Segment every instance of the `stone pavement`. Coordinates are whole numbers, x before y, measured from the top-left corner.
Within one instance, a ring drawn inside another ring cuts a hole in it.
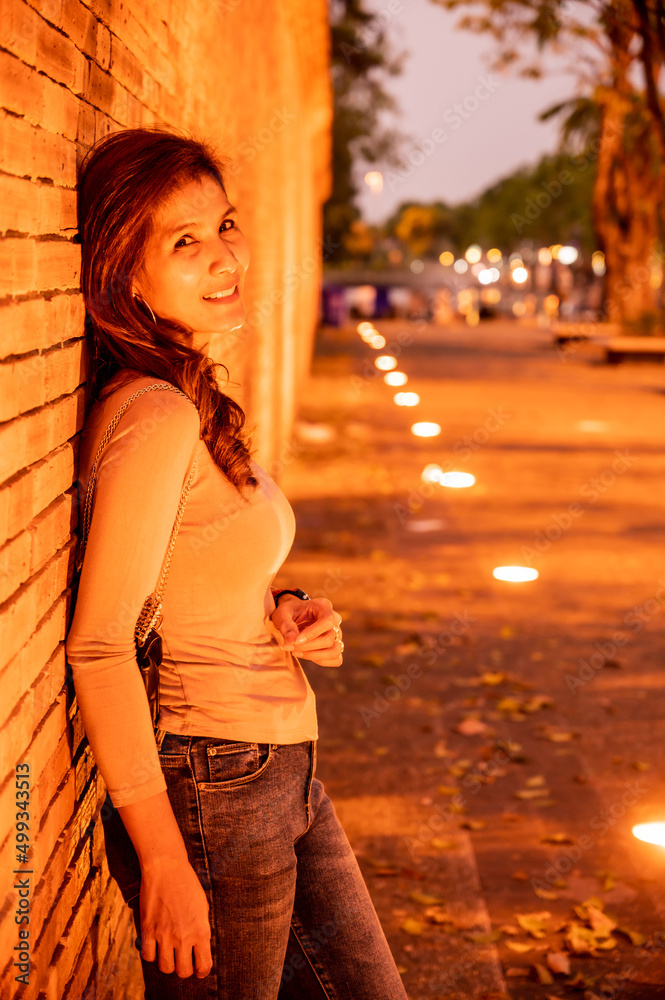
[[[630,833],[633,823],[665,817],[665,734],[662,661],[665,589],[664,449],[665,367],[652,363],[608,367],[586,346],[557,352],[546,329],[500,319],[477,326],[426,327],[406,321],[377,322],[422,401],[414,410],[393,404],[393,390],[372,374],[375,352],[351,329],[321,331],[310,380],[301,396],[296,454],[285,448],[281,485],[297,514],[296,542],[276,582],[328,596],[344,617],[345,661],[339,671],[305,665],[320,706],[319,773],[348,832],[412,1000],[454,998],[619,997],[631,1000],[665,997],[665,850],[637,842]],[[420,475],[429,462],[474,473],[477,485],[465,491],[426,486]],[[537,582],[514,584],[493,580],[492,567],[516,563],[539,569]],[[439,438],[417,439],[409,431],[414,420],[437,420],[443,427]]]

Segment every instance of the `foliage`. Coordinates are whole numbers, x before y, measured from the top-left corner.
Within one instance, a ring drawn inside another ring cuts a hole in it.
[[[331,29],[331,64],[334,99],[334,113],[332,133],[332,157],[333,185],[331,195],[324,207],[324,231],[333,248],[330,262],[346,259],[349,250],[357,245],[358,227],[352,233],[352,224],[361,214],[356,204],[358,189],[355,175],[364,167],[380,162],[396,165],[399,161],[399,149],[404,137],[399,131],[386,128],[380,120],[384,113],[398,110],[395,99],[384,89],[384,76],[401,73],[403,54],[396,55],[391,52],[389,38],[379,18],[364,9],[364,0],[332,0],[330,9]]]

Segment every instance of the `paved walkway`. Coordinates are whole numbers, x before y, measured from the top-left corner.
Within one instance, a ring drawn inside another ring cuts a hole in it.
[[[547,331],[515,322],[495,321],[475,328],[417,329],[413,323],[378,322],[421,402],[415,410],[393,405],[393,390],[371,375],[374,353],[353,330],[323,330],[309,383],[302,395],[297,455],[286,455],[281,483],[297,514],[296,543],[276,582],[328,595],[344,618],[346,660],[339,672],[308,665],[320,710],[319,772],[349,833],[412,1000],[452,998],[613,997],[640,1000],[665,996],[665,850],[638,843],[630,833],[633,823],[665,816],[665,735],[662,662],[665,590],[665,366],[651,363],[605,367],[589,347],[557,352]],[[420,474],[429,462],[474,473],[478,483],[470,490],[427,489]],[[492,567],[515,563],[534,566],[541,574],[535,583],[511,584],[493,580]],[[443,426],[440,438],[418,440],[409,432],[413,420],[436,420]]]

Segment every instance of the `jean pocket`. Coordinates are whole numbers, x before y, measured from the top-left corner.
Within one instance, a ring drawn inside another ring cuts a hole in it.
[[[101,811],[106,856],[110,874],[117,885],[124,900],[128,904],[139,897],[142,878],[140,863],[131,839],[124,825],[117,809],[113,804],[108,792]]]
[[[197,781],[197,787],[212,790],[230,788],[249,783],[259,777],[267,768],[272,758],[273,750],[271,744],[266,744],[221,741],[209,743],[198,748],[198,752],[204,757],[205,763],[201,762],[200,772],[203,777],[203,781]]]

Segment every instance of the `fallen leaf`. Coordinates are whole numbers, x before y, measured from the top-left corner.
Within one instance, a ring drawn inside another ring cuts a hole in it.
[[[551,972],[557,974],[570,975],[570,957],[563,952],[548,952],[546,956],[546,963]]]
[[[558,895],[560,894],[555,891],[547,889],[542,889],[534,886],[534,891],[537,896],[543,899],[548,900],[555,900],[561,897]]]
[[[521,928],[536,938],[541,938],[545,936],[546,926],[551,918],[551,914],[547,911],[524,914],[515,914],[518,923]]]
[[[495,686],[500,684],[506,682],[507,678],[504,672],[490,672],[486,672],[481,675],[481,680],[484,685],[489,686]]]
[[[515,792],[515,797],[522,800],[530,800],[548,797],[551,793],[549,789],[545,788],[527,788]]]
[[[373,749],[373,754],[377,756],[383,756],[389,754],[389,747],[385,746],[378,746]]]
[[[422,922],[408,917],[401,926],[402,930],[411,935],[419,935],[423,933],[425,926]]]
[[[515,629],[509,625],[505,625],[500,628],[499,634],[502,639],[507,639],[512,638],[515,633]]]
[[[452,840],[440,838],[434,838],[431,842],[431,846],[437,849],[446,850],[454,848],[457,846],[456,842]]]
[[[472,831],[478,831],[482,830],[486,828],[486,821],[470,820],[466,820],[460,823],[460,828],[465,829]]]
[[[507,948],[511,949],[510,950],[519,954],[527,952],[533,950],[533,944],[527,942],[507,941],[505,943]]]
[[[638,760],[638,761],[633,762],[633,768],[636,770],[641,772],[650,770],[651,764],[647,762]]]
[[[554,983],[553,977],[548,969],[544,966],[538,963],[533,966],[540,985],[550,985]]]
[[[564,844],[574,844],[574,839],[567,834],[560,832],[557,833],[549,834],[541,838],[541,843]]]
[[[572,741],[576,736],[576,734],[572,732],[556,730],[557,731],[550,731],[546,737],[549,741],[557,743]]]
[[[360,664],[365,666],[378,668],[385,665],[386,659],[382,654],[374,653],[363,655],[360,659]]]
[[[529,969],[524,967],[511,967],[506,970],[505,974],[506,978],[525,977],[529,975]]]
[[[457,786],[439,785],[437,789],[438,793],[443,795],[450,796],[458,794],[460,790]]]
[[[487,944],[495,942],[501,938],[501,933],[498,929],[490,932],[485,932],[465,935],[466,940],[476,944]]]
[[[609,937],[599,938],[593,930],[577,922],[571,922],[565,936],[566,944],[569,950],[575,954],[588,954],[593,956],[597,956],[597,949],[609,950],[617,945],[616,939]]]
[[[409,898],[417,903],[428,906],[438,905],[444,902],[443,898],[416,890],[416,891],[411,892]]]
[[[535,775],[528,779],[527,779],[525,783],[528,788],[532,788],[541,787],[546,784],[546,778],[542,775]]]
[[[644,945],[647,939],[646,935],[645,935],[640,932],[617,926],[616,928],[616,932],[628,937],[633,945],[638,947]]]
[[[529,879],[528,873],[520,870],[512,874],[511,878],[516,881],[523,882],[527,882]]]
[[[612,930],[616,929],[617,922],[609,917],[599,909],[593,906],[587,906],[588,918],[591,927],[596,934],[600,936],[609,936]]]
[[[518,935],[520,932],[519,928],[514,925],[506,924],[505,925],[501,925],[500,929],[504,934],[513,935]]]
[[[457,732],[463,735],[468,736],[482,735],[487,733],[488,727],[486,724],[476,717],[468,717],[464,719],[455,727]]]
[[[454,923],[454,919],[446,911],[439,907],[435,906],[430,906],[424,912],[424,916],[431,922],[437,924],[450,924]]]

